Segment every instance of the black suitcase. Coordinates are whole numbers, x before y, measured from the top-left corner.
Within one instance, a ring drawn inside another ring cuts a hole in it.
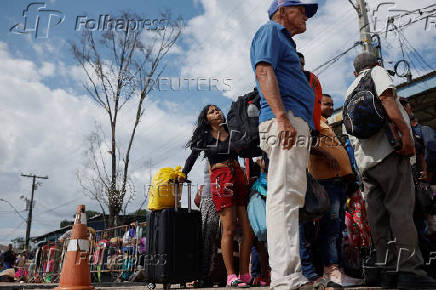
[[[147,217],[146,232],[146,251],[144,259],[144,267],[145,281],[150,282],[149,288],[154,288],[155,283],[164,284],[164,288],[169,289],[170,284],[184,284],[188,282],[200,279],[201,227],[201,215],[199,211],[191,209],[191,184],[187,182],[188,192],[188,208],[177,208],[177,203],[176,201],[176,208],[170,208],[154,211]],[[175,200],[177,201],[177,195],[178,190],[175,190]],[[179,186],[176,181],[176,186]]]

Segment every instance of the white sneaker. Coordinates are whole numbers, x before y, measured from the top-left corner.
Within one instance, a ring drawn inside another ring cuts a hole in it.
[[[346,287],[359,286],[363,284],[363,280],[354,278],[347,276],[344,272],[339,269],[337,265],[331,265],[327,267],[324,267],[324,277],[329,280],[342,286],[342,287]]]

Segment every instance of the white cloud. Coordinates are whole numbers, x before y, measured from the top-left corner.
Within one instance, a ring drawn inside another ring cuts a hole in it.
[[[43,62],[42,66],[39,70],[39,74],[43,77],[50,77],[54,75],[55,71],[55,65],[52,63],[47,62]]]
[[[78,95],[63,89],[51,89],[43,83],[42,77],[52,75],[58,68],[56,63],[45,63],[39,68],[34,61],[12,57],[5,43],[0,42],[0,58],[2,62],[2,72],[0,79],[1,93],[0,120],[2,127],[0,134],[0,180],[2,184],[1,197],[9,201],[21,211],[25,204],[18,196],[23,194],[29,197],[31,179],[20,177],[20,173],[31,173],[50,176],[48,180],[43,180],[35,195],[37,202],[34,212],[34,222],[32,226],[32,237],[57,228],[61,220],[65,218],[71,219],[77,205],[84,202],[88,208],[98,209],[97,205],[82,194],[73,172],[80,167],[83,161],[82,153],[86,147],[84,137],[94,129],[95,122],[103,123],[103,128],[107,128],[107,116],[86,96]],[[188,153],[182,148],[192,130],[193,117],[179,111],[173,103],[166,103],[166,107],[161,108],[158,103],[147,100],[145,116],[138,127],[131,156],[131,173],[136,185],[137,197],[129,210],[136,210],[144,197],[143,186],[148,179],[148,171],[144,162],[152,157],[153,163],[152,173],[156,172],[159,167],[182,165]],[[6,203],[0,202],[0,243],[5,243],[10,239],[24,234],[25,227],[19,218]],[[135,111],[134,100],[124,108],[119,117],[118,129],[120,140],[120,147],[126,149],[128,133],[131,129]],[[202,171],[194,168],[192,177],[199,181]],[[169,114],[165,108],[172,108]],[[60,74],[59,78],[66,77]],[[195,167],[202,168],[200,164]]]
[[[183,39],[189,46],[189,51],[183,56],[185,59],[181,74],[185,75],[218,78],[216,79],[232,78],[232,90],[224,94],[229,97],[234,97],[243,93],[254,86],[254,78],[249,59],[249,50],[252,38],[255,32],[260,25],[267,20],[266,10],[270,1],[252,1],[236,2],[227,0],[223,1],[213,1],[200,1],[203,5],[205,13],[194,18],[188,22]]]
[[[9,56],[6,43],[0,42],[0,59],[2,59],[2,67],[6,68],[10,68],[6,77],[10,77],[19,80],[28,81],[39,80],[40,78],[36,70],[35,64],[31,61],[23,59],[13,60],[10,59]],[[6,69],[3,74],[6,75]]]
[[[224,95],[233,98],[251,90],[254,83],[254,77],[249,58],[250,45],[254,34],[259,27],[267,21],[267,9],[272,1],[256,0],[237,2],[229,0],[199,0],[195,3],[202,3],[204,14],[195,17],[188,22],[184,37],[184,41],[188,44],[189,49],[183,56],[185,61],[182,70],[182,75],[203,75],[221,78],[230,76],[234,81],[233,90]],[[328,0],[320,8],[314,18],[308,20],[307,26],[308,30],[303,34],[296,36],[297,49],[306,55],[306,69],[311,70],[342,52],[360,39],[359,35],[357,13],[347,1],[341,0]],[[357,47],[319,77],[325,91],[330,93],[337,99],[342,100],[344,94],[353,77],[352,59],[361,51]],[[428,60],[434,60],[434,53],[427,50],[434,46],[436,34],[424,31],[425,21],[421,21],[408,27],[405,31],[405,35],[418,50],[426,50],[431,54],[427,56]],[[383,42],[384,54],[387,58],[394,60],[401,60],[401,50],[393,45],[399,41],[392,36]],[[431,0],[424,0],[417,2],[402,0],[397,0],[395,8],[400,9],[411,10],[433,4]],[[378,27],[385,27],[387,17],[399,12],[388,11],[389,6],[381,7],[376,15],[379,22]],[[375,9],[381,1],[369,0],[369,8]],[[386,63],[388,68],[394,66]],[[404,81],[397,78],[396,82]]]

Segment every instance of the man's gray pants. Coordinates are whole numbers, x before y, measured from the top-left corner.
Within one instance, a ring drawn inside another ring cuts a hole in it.
[[[423,264],[423,258],[418,246],[418,241],[416,228],[413,221],[413,214],[415,202],[415,192],[409,159],[396,153],[392,153],[381,162],[374,167],[370,168],[363,172],[363,180],[368,208],[367,210],[371,233],[376,248],[377,256],[377,264],[389,271],[411,273],[422,276],[427,274],[422,268]]]

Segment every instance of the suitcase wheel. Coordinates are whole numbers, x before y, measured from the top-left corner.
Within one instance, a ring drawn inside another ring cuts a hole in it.
[[[151,290],[156,288],[156,285],[154,283],[150,283],[146,286],[149,287],[147,288]]]

